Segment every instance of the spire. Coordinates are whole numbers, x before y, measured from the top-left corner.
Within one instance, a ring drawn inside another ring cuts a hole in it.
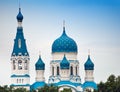
[[[21,12],[20,0],[19,1],[19,12],[16,18],[17,18],[18,23],[18,27],[21,27],[23,18],[23,16]]]
[[[29,56],[27,49],[26,43],[26,39],[25,41],[23,30],[22,25],[23,16],[21,12],[20,3],[19,6],[19,12],[16,18],[17,18],[18,24],[17,30],[16,37],[14,41],[14,45],[13,49],[12,56],[16,55],[16,56],[21,55],[25,56],[24,55],[26,56],[27,54]]]

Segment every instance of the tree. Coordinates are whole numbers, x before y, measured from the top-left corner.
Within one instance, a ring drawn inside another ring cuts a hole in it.
[[[64,88],[63,91],[60,92],[72,92],[71,88]]]

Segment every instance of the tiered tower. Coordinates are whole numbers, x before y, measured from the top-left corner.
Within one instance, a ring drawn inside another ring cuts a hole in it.
[[[36,75],[36,79],[35,77],[36,81],[36,82],[31,85],[31,90],[37,90],[38,88],[45,87],[43,86],[47,83],[45,83],[44,73],[45,69],[45,65],[42,59],[41,60],[41,56],[39,56],[39,58],[35,65]]]
[[[23,29],[22,24],[23,16],[21,12],[21,8],[19,8],[19,12],[16,18],[17,18],[18,25],[17,29],[16,38],[14,40],[14,44],[13,51],[11,55],[11,71],[12,69],[11,78],[11,86],[12,86],[16,88],[23,87],[27,89],[31,88],[30,87],[30,82],[29,67],[29,63],[30,59],[29,54],[27,50],[26,41],[24,38]]]
[[[85,81],[83,85],[83,89],[85,92],[89,92],[87,91],[90,90],[90,92],[94,92],[94,89],[97,89],[97,85],[94,81],[94,75],[93,77],[94,67],[94,63],[91,61],[90,56],[90,52],[89,52],[87,61],[86,61],[84,65],[85,71]]]

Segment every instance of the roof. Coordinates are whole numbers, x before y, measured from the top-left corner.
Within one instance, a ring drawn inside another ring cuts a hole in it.
[[[26,40],[24,39],[23,28],[22,27],[18,27],[17,29],[16,38],[14,40],[14,45],[13,49],[12,56],[16,56],[14,55],[18,56],[19,54],[25,56],[29,56],[26,45]]]
[[[36,70],[45,70],[45,65],[41,58],[41,56],[39,56],[39,58],[35,65]]]
[[[52,53],[59,52],[73,52],[77,53],[77,44],[76,43],[72,38],[68,37],[65,31],[65,27],[64,26],[62,35],[53,42],[52,47]]]
[[[38,88],[44,87],[46,83],[43,81],[41,82],[36,82],[31,85],[30,89],[32,90],[36,90]]]
[[[85,70],[94,70],[94,65],[90,58],[90,55],[88,55],[88,58],[85,64],[84,63]]]
[[[63,69],[69,69],[70,65],[69,61],[67,60],[65,54],[63,58],[63,59],[60,63],[60,68]]]
[[[93,81],[87,81],[82,85],[83,89],[83,90],[87,88],[91,88],[90,87],[94,89],[97,89],[97,84]]]

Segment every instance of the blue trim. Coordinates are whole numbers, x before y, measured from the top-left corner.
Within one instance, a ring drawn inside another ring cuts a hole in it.
[[[81,86],[83,84],[79,83],[75,83],[68,81],[61,81],[57,83],[54,84],[57,86],[67,85],[70,86],[70,85],[73,86],[78,87],[76,86]]]
[[[31,76],[27,74],[23,75],[17,75],[14,74],[10,76],[13,77],[29,77]]]
[[[22,84],[24,85],[20,84],[21,85],[17,84],[12,84],[9,86],[30,86],[30,84]]]

